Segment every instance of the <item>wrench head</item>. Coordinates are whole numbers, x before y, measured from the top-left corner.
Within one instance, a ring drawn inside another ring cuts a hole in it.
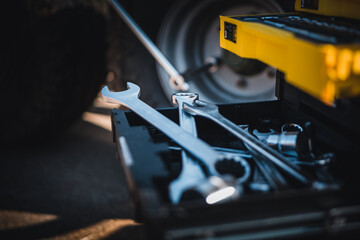
[[[134,83],[128,82],[127,85],[128,89],[123,91],[118,92],[114,92],[110,91],[108,87],[106,86],[101,90],[102,98],[105,102],[112,103],[120,104],[125,106],[129,105],[126,103],[130,100],[135,98],[138,99],[140,94],[140,87]]]
[[[214,115],[212,116],[219,114],[218,107],[218,106],[212,103],[207,102],[199,100],[195,100],[193,105],[191,105],[186,103],[185,102],[183,107],[185,111],[192,115],[202,116],[205,117],[210,115]]]
[[[197,93],[190,93],[188,92],[184,93],[178,92],[180,93],[176,93],[172,94],[171,99],[172,103],[175,105],[183,104],[181,102],[185,101],[186,102],[192,101],[193,103],[196,100],[198,100],[199,96]]]

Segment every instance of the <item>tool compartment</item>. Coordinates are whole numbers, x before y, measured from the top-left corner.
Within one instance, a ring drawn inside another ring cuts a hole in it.
[[[283,123],[311,124],[310,130],[315,153],[334,153],[337,160],[328,166],[331,176],[335,179],[330,187],[322,189],[301,186],[287,177],[291,188],[282,190],[265,192],[250,191],[246,186],[243,193],[238,199],[220,204],[209,205],[200,200],[185,200],[175,206],[169,199],[168,184],[179,175],[181,168],[181,155],[175,143],[140,117],[131,111],[113,110],[112,115],[113,131],[119,159],[121,160],[136,209],[137,220],[145,223],[151,239],[206,239],[210,237],[214,239],[256,239],[265,237],[277,239],[321,236],[326,238],[350,235],[359,230],[360,218],[359,175],[354,163],[359,157],[359,131],[355,120],[359,118],[359,110],[354,103],[343,103],[347,107],[340,108],[342,115],[340,123],[337,114],[327,115],[326,112],[315,114],[320,108],[332,108],[319,103],[306,94],[285,83],[282,73],[278,73],[278,83],[277,95],[281,98],[277,101],[219,105],[220,113],[238,125],[249,124],[257,126],[269,126],[279,130]],[[239,140],[223,129],[207,119],[196,117],[198,137],[212,146],[235,149],[242,149],[243,145]],[[178,122],[178,108],[158,110],[173,121]],[[253,163],[249,160],[252,171],[249,183],[260,176]],[[303,167],[316,177],[322,170]],[[356,108],[358,112],[349,112],[349,107],[352,111]]]

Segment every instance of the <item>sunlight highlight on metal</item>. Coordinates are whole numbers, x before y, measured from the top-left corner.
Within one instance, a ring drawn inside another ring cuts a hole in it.
[[[208,196],[207,195],[206,202],[208,204],[214,204],[219,202],[220,201],[232,196],[235,192],[237,190],[233,187],[227,187],[212,193]]]

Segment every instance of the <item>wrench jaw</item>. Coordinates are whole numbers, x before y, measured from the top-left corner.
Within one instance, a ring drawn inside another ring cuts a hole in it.
[[[127,102],[131,100],[130,99],[138,98],[140,95],[140,87],[135,84],[128,82],[127,85],[128,89],[120,92],[113,92],[109,90],[108,86],[104,86],[101,91],[102,97],[102,98],[105,102],[117,104],[121,104],[122,106],[129,107]]]

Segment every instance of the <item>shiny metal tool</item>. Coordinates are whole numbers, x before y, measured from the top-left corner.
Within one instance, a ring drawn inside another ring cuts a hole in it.
[[[202,164],[206,165],[210,171],[206,174],[205,174],[198,161],[184,151],[181,152],[182,162],[182,168],[178,177],[169,184],[169,195],[170,199],[174,204],[178,204],[183,196],[188,195],[198,195],[208,203],[213,203],[232,198],[238,194],[239,189],[234,187],[222,178],[215,176],[220,175],[217,171],[213,172],[210,170],[216,170],[215,167],[208,167],[209,163],[203,161]],[[197,131],[194,117],[183,110],[183,103],[191,104],[198,99],[198,95],[194,93],[176,93],[172,95],[172,103],[178,105],[179,113],[179,121],[181,128],[193,135],[195,137],[197,137]],[[217,195],[216,201],[211,201],[211,196],[215,195]]]
[[[110,0],[110,2],[116,11],[123,20],[133,32],[150,53],[167,73],[169,74],[170,78],[170,83],[173,89],[177,90],[186,91],[189,89],[189,84],[185,82],[184,78],[169,61],[164,55],[158,48],[145,33],[134,20],[126,11],[122,6],[117,0]]]
[[[209,163],[208,165],[210,172],[216,173],[215,164],[219,159],[222,159],[221,155],[210,147],[208,144],[197,138],[157,111],[139,99],[140,89],[136,84],[128,82],[128,89],[120,92],[111,92],[106,85],[101,91],[103,100],[110,103],[120,104],[130,109],[161,131],[175,142],[178,144],[194,157],[201,161]]]
[[[205,101],[196,100],[193,105],[191,105],[184,103],[184,109],[189,113],[193,115],[198,115],[209,119],[215,122],[233,134],[241,140],[247,145],[259,154],[263,156],[267,159],[274,163],[274,164],[300,182],[306,185],[310,185],[313,182],[310,177],[301,170],[299,166],[296,165],[276,151],[255,137],[227,119],[219,113],[218,108],[215,104],[204,102]]]
[[[302,156],[306,156],[310,155],[312,147],[310,138],[308,138],[305,134],[301,132],[297,132],[293,131],[294,132],[284,132],[272,134],[269,135],[264,141],[266,144],[282,153],[287,156],[297,157]]]

